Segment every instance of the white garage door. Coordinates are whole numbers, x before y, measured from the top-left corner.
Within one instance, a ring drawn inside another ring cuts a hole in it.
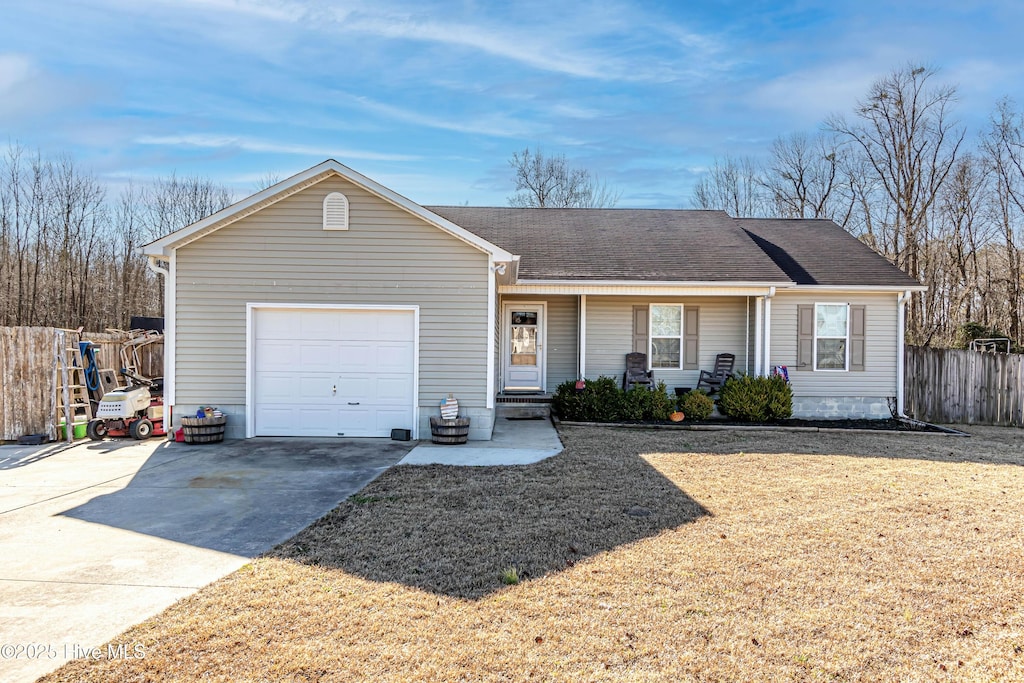
[[[258,436],[338,436],[387,437],[393,428],[413,429],[415,317],[413,311],[398,310],[310,309],[255,309],[253,317],[254,352],[253,369],[254,433]]]

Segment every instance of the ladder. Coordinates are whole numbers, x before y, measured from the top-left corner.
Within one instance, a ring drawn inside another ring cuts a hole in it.
[[[56,364],[55,368],[57,393],[56,400],[58,419],[65,427],[65,440],[71,444],[74,439],[74,426],[87,424],[92,418],[92,408],[87,390],[84,364],[78,342],[79,334],[77,330],[56,330]]]

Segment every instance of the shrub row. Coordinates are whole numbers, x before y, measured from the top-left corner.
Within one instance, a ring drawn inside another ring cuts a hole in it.
[[[559,385],[552,401],[552,409],[565,420],[601,422],[632,421],[665,421],[675,409],[683,412],[686,420],[705,420],[712,414],[716,403],[704,391],[692,390],[677,399],[668,395],[664,383],[659,383],[654,390],[638,386],[623,392],[615,378],[601,377],[595,380],[587,380],[582,390],[576,389],[576,381],[570,380]],[[756,422],[778,421],[792,416],[792,390],[782,377],[758,377],[741,375],[728,380],[721,389],[717,402],[719,410],[723,415],[736,420]]]
[[[660,382],[654,391],[638,385],[626,392],[621,389],[616,379],[609,377],[601,377],[595,380],[587,380],[584,390],[577,390],[575,380],[566,381],[558,387],[552,401],[553,410],[565,420],[604,422],[627,421],[664,421],[675,408],[675,401],[667,394],[665,384]]]

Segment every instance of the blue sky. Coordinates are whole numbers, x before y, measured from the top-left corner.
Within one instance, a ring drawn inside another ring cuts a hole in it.
[[[0,135],[47,154],[67,152],[111,186],[170,174],[206,176],[247,196],[267,174],[284,178],[330,156],[419,203],[503,205],[513,189],[507,160],[516,150],[539,146],[591,170],[621,192],[620,207],[687,207],[693,183],[717,155],[763,154],[774,136],[815,129],[827,114],[848,112],[876,78],[911,61],[939,67],[941,80],[960,85],[958,115],[973,133],[981,129],[996,100],[1007,95],[1024,105],[1024,3],[866,0],[821,2],[646,2],[612,1],[304,2],[289,0],[96,0],[89,2],[0,1]]]

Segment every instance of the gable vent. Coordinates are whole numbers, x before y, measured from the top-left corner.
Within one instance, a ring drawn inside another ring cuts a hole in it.
[[[344,194],[337,192],[331,192],[325,198],[323,204],[323,230],[348,230],[349,226],[349,202],[347,198]]]

